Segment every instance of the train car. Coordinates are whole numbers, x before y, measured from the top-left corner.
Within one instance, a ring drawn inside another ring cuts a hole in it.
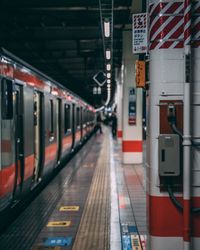
[[[95,110],[90,105],[55,81],[5,50],[1,48],[0,55],[0,99],[1,103],[0,112],[0,138],[1,142],[0,147],[0,213],[13,204],[16,200],[20,200],[43,181],[53,170],[59,166],[62,160],[68,156],[88,137],[95,125]]]

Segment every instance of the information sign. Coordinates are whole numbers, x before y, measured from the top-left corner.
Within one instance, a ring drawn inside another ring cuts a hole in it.
[[[133,29],[133,53],[136,54],[143,53],[147,53],[147,35],[148,37],[147,28],[147,14],[145,13],[142,13],[138,14],[133,14],[133,25],[132,23]]]

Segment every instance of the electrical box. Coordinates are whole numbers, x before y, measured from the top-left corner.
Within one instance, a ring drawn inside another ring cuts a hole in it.
[[[159,141],[159,175],[164,177],[165,176],[179,176],[180,174],[180,140],[178,135],[174,134],[163,134],[165,135],[160,135],[158,139]]]

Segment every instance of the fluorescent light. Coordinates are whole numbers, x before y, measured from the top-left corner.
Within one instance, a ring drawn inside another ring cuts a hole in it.
[[[107,49],[106,52],[106,59],[109,60],[111,59],[111,53],[110,49]]]
[[[109,79],[107,79],[107,83],[110,84],[111,82],[111,80]]]
[[[93,94],[96,95],[97,93],[97,87],[93,87]]]
[[[110,37],[110,22],[107,20],[105,20],[104,23],[104,33],[105,37]]]
[[[107,88],[111,88],[111,85],[109,84],[107,84]]]
[[[111,73],[107,73],[107,78],[111,78]]]
[[[97,90],[97,94],[101,94],[101,87],[98,87]]]
[[[106,67],[107,71],[110,71],[111,69],[111,64],[107,64]]]

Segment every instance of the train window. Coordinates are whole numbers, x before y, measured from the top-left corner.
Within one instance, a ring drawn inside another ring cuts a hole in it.
[[[87,123],[89,123],[90,119],[90,113],[88,109],[87,114]]]
[[[87,121],[87,113],[86,112],[88,111],[84,110],[83,113],[83,120],[85,125]]]
[[[80,124],[80,109],[81,108],[77,107],[76,112],[76,121],[78,127]]]
[[[2,79],[1,88],[1,99],[2,115],[2,119],[5,120],[9,120],[13,119],[13,86],[12,81],[6,79]]]
[[[54,119],[53,105],[53,100],[50,100],[50,125],[49,123],[50,127],[50,133],[53,134],[54,130],[54,121],[53,117]]]
[[[65,104],[64,107],[64,131],[65,135],[67,133],[71,126],[71,117],[70,115],[71,111],[70,113],[71,106],[69,104]]]

